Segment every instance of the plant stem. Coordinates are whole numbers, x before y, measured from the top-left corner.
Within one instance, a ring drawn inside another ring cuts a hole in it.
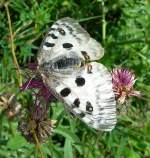
[[[32,129],[33,137],[34,137],[36,144],[36,146],[41,156],[41,158],[45,158],[43,153],[41,149],[40,143],[39,142],[35,131],[33,127]],[[28,119],[31,121],[31,118]]]
[[[150,40],[142,39],[129,39],[131,40],[120,41],[118,42],[116,41],[108,43],[107,46],[121,45],[128,44],[141,43],[145,43],[149,44],[150,42]]]
[[[105,19],[106,13],[104,0],[101,2],[102,8],[102,42],[105,47],[106,33],[106,20]]]
[[[33,129],[33,135],[36,142],[36,145],[39,152],[41,156],[41,158],[45,158],[40,146],[40,144],[36,135],[35,131]]]
[[[8,119],[9,129],[12,135],[15,136],[15,132],[13,128],[11,120]]]
[[[86,18],[84,18],[76,21],[80,22],[83,22],[91,20],[97,19],[103,16],[100,15],[99,16],[95,16]]]
[[[22,84],[21,73],[17,59],[15,54],[15,50],[14,41],[12,29],[11,23],[10,12],[9,14],[8,2],[6,2],[5,5],[4,4],[6,10],[8,22],[10,35],[11,47],[11,51],[13,59],[14,65],[16,69],[16,74],[18,79],[18,83],[20,87]]]

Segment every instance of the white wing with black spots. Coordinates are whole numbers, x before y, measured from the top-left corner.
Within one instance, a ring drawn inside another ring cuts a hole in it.
[[[99,59],[103,56],[104,52],[100,44],[89,35],[74,19],[68,18],[64,18],[55,22],[49,30],[44,39],[39,50],[38,59],[38,69],[41,75],[43,80],[49,87],[53,93],[59,100],[63,100],[66,104],[69,111],[80,118],[84,122],[91,127],[96,129],[105,131],[109,131],[113,129],[116,123],[116,106],[115,97],[112,88],[112,79],[110,74],[106,68],[101,64],[94,62],[90,63],[87,67],[86,62]]]
[[[61,79],[61,81],[59,85],[55,87],[56,92],[59,94],[67,105],[67,107],[71,112],[72,113],[77,116],[84,122],[88,125],[96,129],[105,131],[109,131],[113,129],[116,123],[116,106],[115,97],[112,88],[112,79],[110,74],[106,68],[101,64],[94,62],[92,64],[91,62],[92,68],[92,73],[87,73],[87,71],[83,70],[80,76],[72,76],[68,78]]]
[[[44,39],[41,45],[39,52],[38,59],[39,63],[46,62],[48,62],[50,58],[51,60],[58,57],[59,56],[67,56],[71,53],[75,53],[78,57],[79,58],[83,58],[85,61],[85,53],[89,57],[91,61],[94,60],[100,59],[103,56],[104,52],[104,51],[99,42],[98,43],[95,39],[91,38],[89,34],[80,26],[78,22],[71,18],[66,17],[55,22],[49,30]]]

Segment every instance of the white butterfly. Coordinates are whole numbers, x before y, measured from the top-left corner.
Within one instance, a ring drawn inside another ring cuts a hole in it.
[[[112,78],[106,67],[101,64],[96,62],[91,62],[99,59],[104,55],[104,51],[100,44],[89,35],[74,19],[66,17],[55,22],[49,30],[44,39],[39,50],[38,57],[38,68],[45,83],[53,92],[59,99],[63,100],[70,112],[78,117],[89,126],[99,130],[108,131],[112,130],[116,123],[116,106],[115,97],[112,88]]]

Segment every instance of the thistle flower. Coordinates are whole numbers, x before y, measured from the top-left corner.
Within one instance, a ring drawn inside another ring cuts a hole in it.
[[[57,100],[50,89],[44,84],[42,79],[40,75],[37,71],[37,64],[29,64],[29,69],[28,74],[30,71],[30,74],[26,76],[29,77],[27,81],[24,83],[20,89],[22,90],[20,91],[24,91],[28,89],[31,89],[33,93],[32,94],[34,100],[34,104],[32,105],[27,113],[27,116],[22,117],[20,121],[19,120],[18,128],[26,139],[28,141],[32,143],[36,143],[36,141],[34,135],[35,134],[37,138],[40,143],[44,142],[52,133],[54,125],[57,122],[48,118],[48,112],[47,103],[52,101],[56,101]],[[35,90],[36,88],[36,92]]]
[[[30,107],[29,114],[29,115],[25,117],[22,117],[20,121],[19,122],[18,126],[18,130],[20,130],[22,134],[26,139],[28,141],[31,143],[36,143],[36,141],[34,135],[35,134],[39,142],[42,143],[46,141],[49,136],[51,136],[52,132],[53,132],[53,128],[56,122],[55,120],[50,120],[48,117],[48,111],[45,107],[38,105],[36,105],[36,107],[32,109]]]
[[[17,100],[15,95],[9,92],[5,93],[4,93],[0,95],[0,109],[4,111],[9,119],[13,118],[14,117],[18,114],[19,114],[19,113],[21,109],[21,105]]]
[[[138,91],[134,90],[133,85],[134,87],[135,81],[136,81],[135,76],[132,72],[127,69],[120,69],[122,68],[118,69],[117,68],[112,70],[112,77],[113,89],[116,96],[117,100],[119,104],[123,104],[130,96],[135,96],[139,97],[140,95],[140,91]]]
[[[32,89],[32,90],[36,89],[40,90],[35,94],[35,93],[33,94],[37,97],[35,98],[42,97],[44,98],[46,102],[51,101],[55,101],[57,100],[55,96],[53,94],[51,90],[44,84],[42,79],[40,75],[36,72],[37,66],[36,62],[34,65],[34,63],[30,63],[28,67],[30,68],[28,69],[32,71],[31,72],[32,76],[24,83],[20,89],[22,90],[20,91],[24,91],[28,89]],[[28,76],[30,76],[29,74]]]

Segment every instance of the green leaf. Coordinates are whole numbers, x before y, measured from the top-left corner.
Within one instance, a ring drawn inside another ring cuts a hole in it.
[[[126,156],[129,158],[140,158],[140,156],[137,152],[132,149],[126,149]]]
[[[16,135],[10,139],[7,144],[7,147],[13,150],[15,150],[26,144],[26,140],[20,135]]]
[[[80,142],[79,138],[73,133],[68,129],[60,127],[56,128],[54,131],[54,133],[59,134],[65,137],[66,138],[68,138],[72,143],[76,142]]]
[[[73,158],[73,154],[72,145],[72,141],[71,143],[70,139],[66,138],[65,142],[64,151],[64,158]]]
[[[10,155],[10,153],[3,149],[0,149],[0,157],[4,157],[3,158],[11,156]]]

